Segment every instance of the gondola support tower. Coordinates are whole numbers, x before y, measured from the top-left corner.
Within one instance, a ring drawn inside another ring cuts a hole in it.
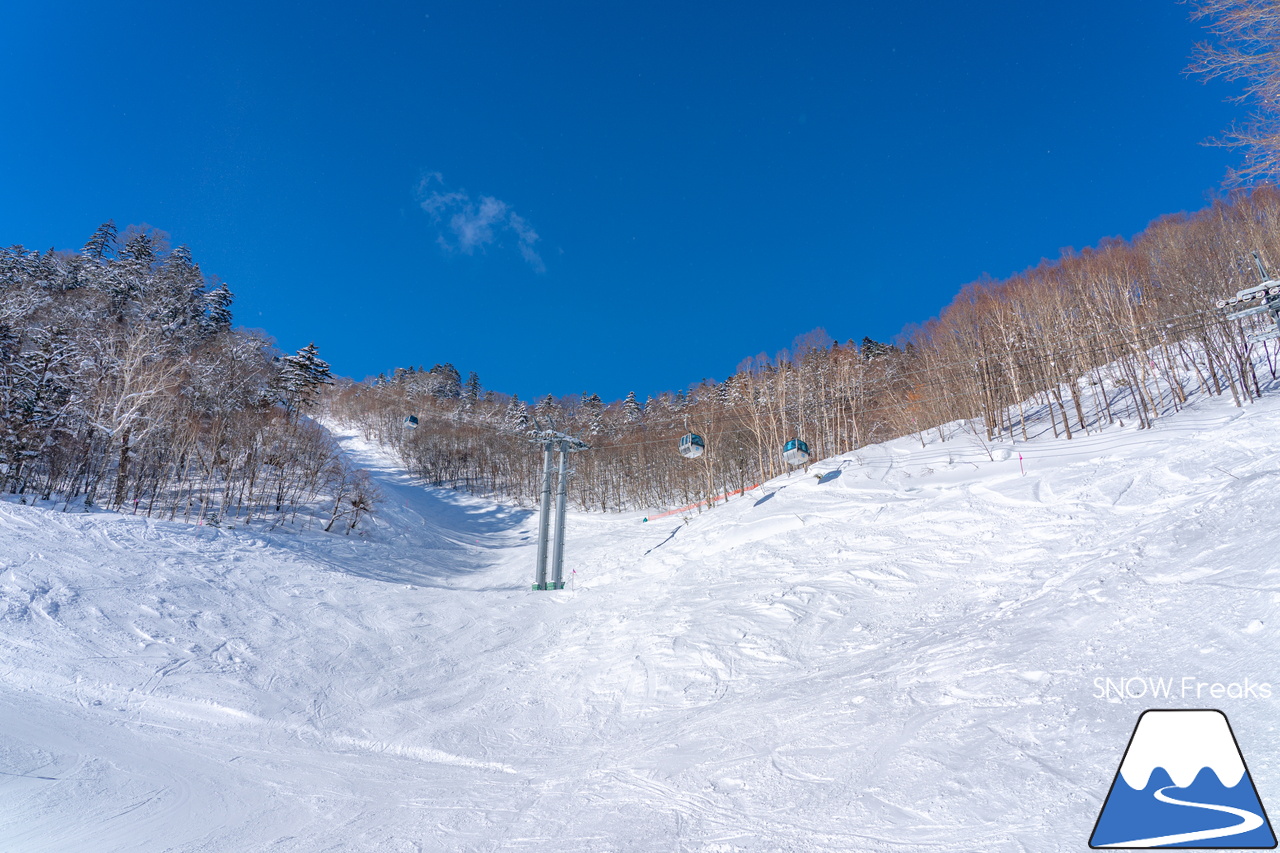
[[[529,440],[543,448],[543,475],[539,515],[536,573],[533,590],[558,590],[564,588],[564,535],[567,497],[568,457],[570,453],[588,450],[590,446],[581,440],[556,429],[553,421],[546,429],[535,419],[535,429],[529,432]],[[559,456],[554,548],[549,540],[551,524],[551,499],[554,453],[558,448]]]

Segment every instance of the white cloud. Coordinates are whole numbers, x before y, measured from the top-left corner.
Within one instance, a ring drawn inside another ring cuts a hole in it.
[[[438,229],[437,242],[446,250],[472,255],[491,246],[506,247],[514,246],[526,262],[537,272],[545,272],[545,264],[534,246],[540,239],[536,231],[504,201],[490,196],[481,196],[475,200],[466,190],[446,191],[442,175],[436,171],[426,175],[419,185],[422,209],[431,216]]]

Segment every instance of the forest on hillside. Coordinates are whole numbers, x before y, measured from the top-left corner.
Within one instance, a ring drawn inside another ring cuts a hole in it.
[[[724,382],[708,382],[639,403],[634,396],[607,404],[594,394],[527,401],[483,390],[474,373],[464,382],[452,364],[398,370],[370,382],[340,384],[326,396],[329,413],[397,451],[409,469],[431,482],[525,502],[538,498],[541,458],[530,431],[553,425],[586,441],[593,449],[574,455],[568,495],[582,509],[611,510],[666,507],[710,500],[787,471],[779,451],[794,436],[806,440],[817,459],[844,453],[865,445],[962,421],[982,442],[1004,437],[1026,439],[1029,408],[1047,415],[1054,433],[1066,440],[1100,425],[1085,412],[1099,412],[1102,421],[1131,420],[1143,428],[1186,403],[1191,393],[1230,394],[1238,405],[1261,393],[1246,332],[1270,322],[1269,316],[1229,321],[1216,303],[1261,280],[1252,249],[1268,263],[1280,262],[1280,190],[1266,186],[1234,193],[1199,212],[1163,217],[1132,240],[1117,239],[1043,263],[1004,281],[986,280],[967,284],[937,318],[907,330],[891,345],[871,341],[836,343],[820,331],[801,337],[791,351],[748,359]],[[694,461],[676,453],[678,437],[689,430],[704,436],[709,451]],[[1273,377],[1276,370],[1276,343],[1253,344],[1263,349]],[[418,428],[404,428],[408,416],[418,418]]]
[[[130,227],[121,235],[111,221],[99,227],[79,252],[30,251],[19,245],[0,250],[0,487],[26,501],[61,501],[63,509],[76,504],[207,523],[295,520],[302,510],[322,510],[330,525],[350,531],[375,498],[365,473],[347,465],[328,432],[306,415],[331,377],[314,344],[293,355],[279,355],[262,333],[232,328],[231,291],[203,274],[185,245],[170,249],[166,234],[146,226]]]
[[[24,500],[58,501],[205,523],[295,520],[302,512],[349,531],[377,500],[367,475],[346,462],[325,424],[354,426],[397,453],[407,468],[430,483],[527,503],[538,499],[541,454],[531,434],[549,426],[581,437],[592,450],[574,455],[567,493],[578,508],[600,511],[662,508],[716,499],[787,471],[780,450],[789,438],[802,438],[818,459],[958,421],[979,441],[1027,437],[1031,408],[1064,440],[1119,418],[1146,427],[1196,393],[1230,394],[1238,405],[1261,393],[1254,367],[1259,346],[1274,377],[1278,345],[1248,343],[1247,333],[1270,322],[1268,315],[1230,321],[1216,303],[1260,281],[1253,250],[1268,264],[1280,259],[1280,190],[1265,186],[1232,194],[1196,213],[1163,217],[1132,240],[1114,240],[1046,262],[1006,280],[971,282],[936,319],[908,329],[893,343],[834,341],[819,330],[800,337],[790,351],[747,359],[731,377],[639,401],[634,394],[609,403],[592,393],[527,401],[486,388],[449,364],[400,369],[364,383],[332,377],[315,344],[290,355],[278,353],[263,333],[232,327],[230,290],[203,274],[189,252],[152,228],[101,226],[79,252],[0,249],[0,487]],[[677,454],[677,439],[688,431],[704,436],[708,452],[692,461]]]

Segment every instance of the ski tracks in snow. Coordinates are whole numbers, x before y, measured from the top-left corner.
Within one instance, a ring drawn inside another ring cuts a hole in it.
[[[1272,661],[1256,649],[1277,618],[1273,538],[1240,548],[1272,511],[1276,457],[1255,432],[1280,417],[1261,403],[1245,417],[1221,406],[1164,419],[1150,432],[1115,429],[1069,441],[984,446],[965,438],[926,446],[908,438],[782,478],[679,527],[640,524],[639,516],[570,515],[568,590],[531,594],[533,514],[447,491],[425,489],[351,434],[341,438],[349,453],[372,471],[388,498],[366,537],[281,530],[193,528],[129,516],[67,514],[0,503],[0,790],[10,811],[0,842],[26,850],[134,851],[251,849],[652,851],[1076,849],[1087,829],[1113,766],[1104,766],[1132,720],[1093,698],[1093,677],[1142,671],[1265,672]]]

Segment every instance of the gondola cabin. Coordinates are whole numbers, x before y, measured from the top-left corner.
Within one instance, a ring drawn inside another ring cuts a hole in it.
[[[782,455],[784,460],[789,464],[794,466],[806,464],[809,460],[810,456],[809,448],[806,442],[797,438],[793,438],[784,445]]]
[[[419,425],[419,420],[417,416],[409,415],[403,420],[403,427],[406,429],[416,429]]]
[[[693,433],[688,433],[681,437],[679,443],[679,453],[686,458],[696,458],[702,455],[705,451],[705,444],[704,439],[700,435]]]

